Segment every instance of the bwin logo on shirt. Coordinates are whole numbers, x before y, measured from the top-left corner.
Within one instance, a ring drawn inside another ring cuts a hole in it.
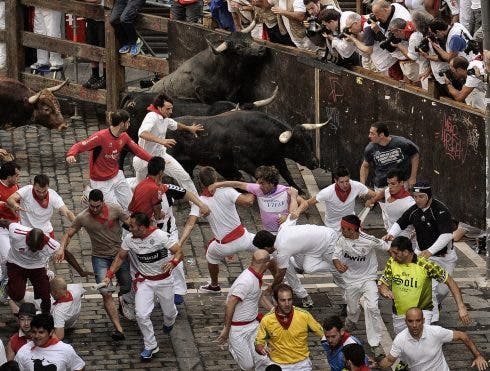
[[[353,261],[357,261],[359,262],[366,261],[366,256],[351,256],[345,252],[344,253],[344,257],[349,259]]]
[[[411,278],[403,279],[399,277],[395,277],[393,280],[396,285],[401,286],[409,287],[414,288],[418,288],[418,281],[416,280],[412,277]]]

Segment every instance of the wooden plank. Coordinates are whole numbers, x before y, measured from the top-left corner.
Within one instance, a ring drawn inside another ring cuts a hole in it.
[[[19,47],[20,43],[20,33],[24,27],[22,8],[16,0],[5,0],[5,14],[9,16],[5,16],[5,39],[7,54],[7,71],[6,76],[12,78],[17,79],[20,72],[24,69],[25,59],[25,53],[24,48]]]
[[[95,20],[100,21],[104,20],[104,8],[98,5],[86,3],[87,2],[68,0],[21,0],[20,3],[27,6],[35,6],[60,11],[63,13],[74,14],[80,17],[90,18]]]
[[[55,93],[57,95],[68,97],[78,100],[83,101],[91,102],[104,105],[106,102],[106,90],[98,89],[100,90],[87,89],[78,84],[70,83],[69,85],[65,85],[62,89]],[[39,75],[35,75],[27,73],[21,73],[20,79],[31,89],[36,92],[41,90],[44,88],[54,86],[60,83],[60,81]]]
[[[0,42],[5,42],[6,32],[5,30],[1,29],[0,32]]]
[[[111,10],[105,10],[105,46],[108,51],[106,55],[106,67],[107,75],[106,86],[107,92],[106,99],[107,111],[113,111],[117,109],[119,105],[119,98],[125,83],[125,74],[124,67],[121,66],[119,60],[121,55],[118,53],[119,45],[114,30],[109,21]]]
[[[140,13],[137,18],[136,25],[137,28],[141,28],[155,31],[164,33],[168,33],[168,23],[169,19],[162,17],[153,15],[145,14]]]
[[[166,59],[144,55],[132,56],[128,54],[124,54],[120,56],[121,64],[122,66],[134,68],[144,70],[161,74],[166,75],[169,73],[169,69],[168,62]]]
[[[24,31],[22,34],[22,45],[37,49],[42,49],[50,51],[54,51],[65,55],[74,56],[92,61],[105,61],[105,50],[104,48],[57,38],[55,38]]]

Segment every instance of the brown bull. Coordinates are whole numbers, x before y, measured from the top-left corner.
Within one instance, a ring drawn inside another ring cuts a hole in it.
[[[34,94],[22,83],[16,80],[7,78],[0,78],[0,129],[5,129],[9,127],[17,127],[30,124],[41,125],[51,129],[63,130],[68,127],[61,113],[59,101],[52,93],[64,87],[68,80],[54,87],[44,89],[39,92]]]

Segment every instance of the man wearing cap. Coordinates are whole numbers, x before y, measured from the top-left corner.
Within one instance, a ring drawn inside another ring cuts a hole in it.
[[[452,276],[457,259],[457,256],[453,244],[453,229],[451,221],[452,217],[447,207],[440,201],[432,197],[431,185],[427,182],[417,182],[413,188],[413,195],[416,204],[406,210],[403,214],[382,239],[391,241],[410,225],[414,227],[418,246],[415,249],[415,253],[422,257],[432,260],[442,267]],[[449,290],[446,284],[434,282],[433,288],[436,295],[437,303],[441,303],[447,295]],[[437,305],[434,305],[434,315],[432,321],[437,321],[439,317],[437,309]]]
[[[21,347],[27,343],[30,339],[31,322],[36,314],[36,309],[34,304],[26,302],[22,303],[17,314],[19,326],[19,330],[14,334],[10,338],[7,344],[6,351],[7,360],[9,361],[14,359],[17,353]]]

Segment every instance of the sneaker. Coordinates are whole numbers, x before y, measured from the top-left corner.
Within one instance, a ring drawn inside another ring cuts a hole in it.
[[[50,66],[46,64],[41,64],[36,62],[29,67],[33,70],[44,70],[48,71],[50,68]]]
[[[356,323],[353,322],[348,319],[346,319],[344,323],[344,329],[349,332],[350,332],[356,329]]]
[[[120,311],[125,318],[131,321],[135,321],[136,320],[134,304],[128,303],[124,300],[123,296],[118,297],[119,303],[119,307]]]
[[[140,49],[143,45],[143,41],[139,38],[137,38],[136,42],[137,43],[135,44],[140,46]]]
[[[183,296],[178,294],[174,294],[174,303],[175,305],[179,305],[183,303],[184,301],[184,300]]]
[[[142,45],[141,45],[137,43],[131,45],[130,50],[129,52],[131,56],[135,56],[141,53],[141,49]]]
[[[201,291],[204,293],[217,294],[221,293],[221,289],[219,285],[213,286],[210,284],[206,284],[208,285],[200,286],[199,291]]]
[[[131,46],[129,45],[124,45],[119,49],[119,53],[121,54],[125,54],[129,52],[131,48]]]
[[[106,87],[106,79],[103,75],[102,77],[99,77],[96,82],[92,85],[92,89],[98,90],[99,89],[105,89]]]
[[[58,71],[62,71],[63,69],[63,65],[52,65],[49,67],[49,71],[53,72]]]
[[[375,359],[379,359],[384,357],[385,355],[384,349],[380,346],[382,345],[379,345],[371,347],[371,349],[375,358]]]
[[[92,75],[86,82],[82,84],[83,87],[89,89],[94,89],[93,86],[99,79],[99,77],[97,76]]]
[[[144,349],[140,354],[141,359],[144,360],[149,360],[152,358],[153,354],[157,353],[159,351],[159,347],[158,346],[153,349],[148,349],[144,348]]]
[[[121,332],[116,330],[111,333],[111,337],[113,341],[121,341],[125,340],[125,334]]]
[[[313,301],[309,295],[308,295],[300,300],[302,300],[302,307],[305,308],[312,308],[314,303],[313,302]]]
[[[163,326],[163,330],[164,334],[168,334],[172,331],[173,327],[173,325],[168,326],[164,325]]]

